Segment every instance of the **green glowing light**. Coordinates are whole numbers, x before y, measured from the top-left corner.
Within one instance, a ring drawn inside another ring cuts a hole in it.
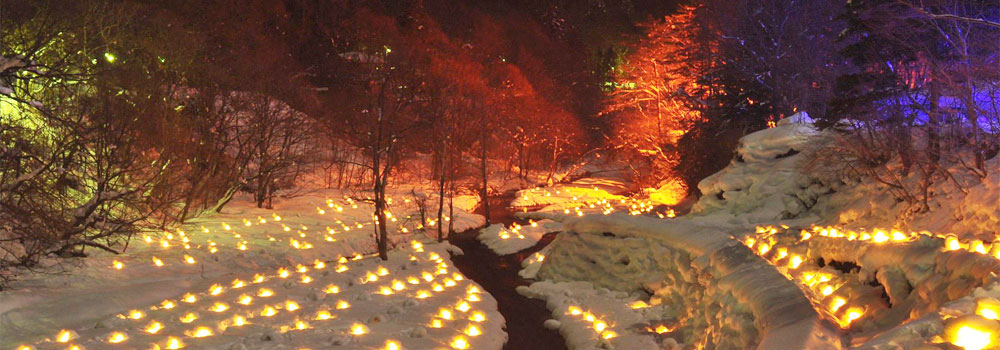
[[[117,59],[115,55],[109,52],[105,52],[107,53],[104,53],[104,57],[108,63],[114,63],[116,60]]]

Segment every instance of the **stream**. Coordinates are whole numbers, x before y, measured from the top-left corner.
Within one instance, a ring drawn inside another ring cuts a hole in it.
[[[532,283],[518,276],[522,260],[546,246],[555,238],[556,233],[548,233],[533,247],[513,254],[498,256],[475,238],[479,233],[478,229],[474,229],[452,235],[448,238],[450,243],[464,250],[464,255],[451,257],[455,266],[466,276],[479,284],[497,300],[499,312],[505,317],[508,336],[504,349],[514,350],[531,349],[566,349],[565,341],[557,331],[546,329],[543,325],[544,321],[552,317],[543,300],[526,298],[515,291],[516,287]],[[490,223],[503,223],[506,227],[515,222],[526,224],[526,222],[515,219],[509,205],[515,196],[511,193],[506,195],[490,199]],[[476,212],[482,214],[481,206]]]

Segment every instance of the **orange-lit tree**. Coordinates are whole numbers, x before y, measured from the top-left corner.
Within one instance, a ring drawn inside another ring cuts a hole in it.
[[[611,146],[631,164],[639,182],[650,184],[678,179],[674,169],[678,163],[677,142],[702,117],[695,105],[701,93],[696,81],[699,61],[691,57],[694,44],[693,8],[685,7],[676,14],[644,24],[648,34],[624,56],[624,61],[612,68],[614,80],[604,84],[610,92],[603,114],[612,119],[613,130],[610,139]],[[684,193],[678,193],[679,199],[684,197]]]

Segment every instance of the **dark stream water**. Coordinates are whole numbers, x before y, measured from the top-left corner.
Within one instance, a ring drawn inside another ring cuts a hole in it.
[[[499,312],[505,317],[508,339],[504,349],[514,350],[531,349],[566,349],[565,341],[557,331],[549,330],[543,327],[543,322],[552,317],[543,301],[524,297],[515,292],[516,287],[531,284],[518,276],[522,260],[546,246],[555,238],[555,233],[546,234],[536,246],[514,254],[498,256],[477,240],[478,230],[470,230],[452,235],[449,239],[450,243],[462,249],[465,255],[451,257],[455,266],[465,275],[478,283],[497,300]],[[513,222],[526,223],[515,219],[509,207],[510,201],[515,197],[511,194],[491,199],[491,223],[502,223],[508,226]]]

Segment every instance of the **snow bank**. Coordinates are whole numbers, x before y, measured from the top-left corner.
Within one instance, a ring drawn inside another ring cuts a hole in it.
[[[776,127],[759,131],[745,136],[741,139],[737,151],[738,156],[727,168],[702,180],[698,185],[702,196],[692,209],[694,215],[739,215],[741,221],[753,223],[766,222],[798,216],[813,206],[820,195],[830,192],[830,188],[804,174],[802,170],[806,159],[801,152],[815,142],[818,133],[807,114],[799,113],[779,121]]]
[[[501,224],[494,224],[488,227],[481,229],[477,239],[498,255],[503,255],[512,254],[525,249],[535,246],[540,239],[547,233],[561,231],[562,229],[562,224],[551,220],[542,220],[537,222],[532,221],[528,226],[522,226],[515,223],[513,227],[508,228]]]
[[[617,299],[620,307],[624,300],[643,300],[646,305],[658,306],[638,315],[634,312],[615,320],[621,312],[605,311],[601,315],[623,332],[629,332],[637,337],[621,337],[626,342],[642,338],[669,349],[675,343],[722,349],[744,349],[755,344],[759,349],[840,349],[841,345],[836,331],[818,319],[816,312],[798,288],[764,261],[725,234],[690,220],[659,220],[651,218],[610,215],[569,219],[564,223],[567,232],[561,233],[551,244],[536,277],[545,280],[523,290],[524,294],[546,299],[556,318],[562,320],[567,312],[566,305],[574,303],[586,308],[594,307],[575,299],[586,298],[587,289],[568,282],[585,281],[608,300]],[[569,338],[582,333],[580,340],[568,340],[575,350],[601,347],[604,340],[595,342],[590,333],[562,328],[573,327],[573,322],[562,322],[560,331]],[[661,324],[670,331],[657,332],[645,325]],[[615,347],[623,346],[614,337],[606,340]]]

